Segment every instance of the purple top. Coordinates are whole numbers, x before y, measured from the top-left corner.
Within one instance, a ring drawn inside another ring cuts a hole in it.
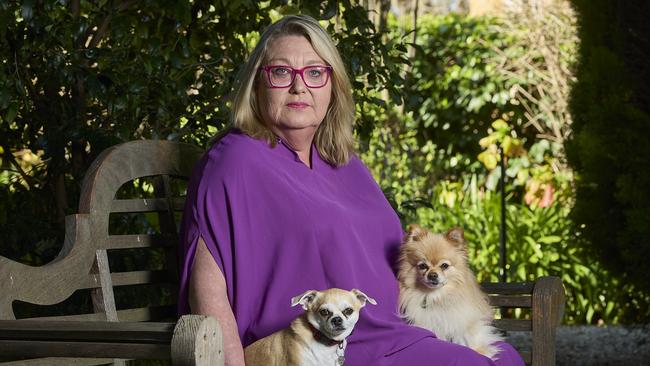
[[[236,319],[241,340],[244,346],[285,327],[304,310],[299,307],[290,307],[290,298],[311,289],[320,290],[335,287],[346,289],[358,288],[377,301],[377,306],[369,304],[361,311],[360,318],[349,340],[345,365],[369,365],[385,355],[396,352],[421,339],[432,336],[431,332],[405,324],[398,316],[398,285],[392,268],[403,233],[399,220],[366,167],[355,155],[346,166],[334,167],[321,159],[316,149],[312,147],[312,170],[302,163],[295,152],[280,141],[275,148],[239,132],[231,132],[211,148],[197,165],[190,181],[181,232],[181,280],[179,300],[179,313],[189,313],[188,290],[189,277],[199,236],[203,238],[225,278],[229,301]]]

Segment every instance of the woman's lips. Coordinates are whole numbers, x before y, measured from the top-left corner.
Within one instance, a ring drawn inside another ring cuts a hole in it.
[[[286,105],[290,108],[297,109],[303,109],[309,107],[309,104],[300,102],[291,102],[293,103],[289,103]]]

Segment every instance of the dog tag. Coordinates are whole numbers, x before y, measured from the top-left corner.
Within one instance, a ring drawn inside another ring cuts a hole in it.
[[[336,350],[336,355],[338,356],[336,361],[337,365],[341,366],[344,364],[345,360],[344,354],[347,343],[344,339],[341,343],[339,343],[338,347]]]

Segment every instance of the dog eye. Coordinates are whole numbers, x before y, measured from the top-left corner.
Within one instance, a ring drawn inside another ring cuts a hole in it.
[[[423,270],[427,270],[429,268],[427,264],[423,263],[419,263],[417,266],[418,269]]]
[[[449,264],[447,263],[443,263],[439,266],[444,270],[445,270],[449,268]]]
[[[343,313],[345,316],[349,316],[355,311],[351,308],[346,308],[343,312]]]
[[[324,317],[326,317],[331,313],[326,309],[321,309],[319,312],[320,315]]]

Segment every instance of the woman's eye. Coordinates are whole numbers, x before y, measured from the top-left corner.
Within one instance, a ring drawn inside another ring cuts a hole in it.
[[[322,73],[322,71],[317,69],[313,69],[309,71],[309,75],[312,77],[320,77]]]
[[[291,73],[290,68],[278,67],[273,69],[273,74],[280,76],[287,75]]]
[[[353,309],[351,308],[346,308],[343,312],[343,313],[345,316],[349,316],[353,313]]]
[[[429,268],[427,264],[423,263],[421,263],[417,265],[417,268],[421,270],[427,270]]]
[[[449,264],[448,263],[444,263],[439,266],[444,270],[448,269],[449,268]]]
[[[329,311],[326,309],[321,309],[319,312],[321,316],[325,317],[329,315]]]

